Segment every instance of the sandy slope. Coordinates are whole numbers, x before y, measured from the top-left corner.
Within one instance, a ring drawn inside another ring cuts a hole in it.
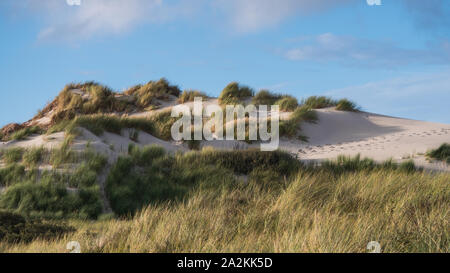
[[[424,155],[428,150],[436,148],[446,142],[450,143],[450,124],[442,124],[398,118],[363,112],[349,112],[337,111],[331,108],[317,110],[319,120],[316,124],[306,123],[301,124],[301,134],[310,138],[308,143],[299,140],[282,138],[280,142],[280,149],[287,151],[304,161],[318,161],[335,158],[339,155],[346,155],[353,156],[358,154],[380,161],[391,159],[399,162],[412,159],[419,165],[428,169],[450,171],[450,165],[438,162],[428,162]],[[123,130],[121,135],[106,133],[101,136],[97,136],[86,130],[81,128],[82,133],[75,141],[72,147],[76,150],[84,150],[88,144],[96,150],[108,156],[112,164],[120,154],[126,154],[130,143],[141,146],[156,144],[171,152],[188,150],[185,145],[161,140],[144,132],[140,132],[138,143],[130,140],[128,130]],[[57,133],[46,136],[31,136],[27,140],[4,143],[0,142],[0,149],[19,146],[24,147],[36,147],[43,146],[49,148],[55,148],[64,140],[64,133]],[[245,149],[252,147],[259,147],[259,144],[248,145],[244,142],[236,141],[215,141],[202,141],[202,147],[208,146],[224,150]],[[174,100],[168,103],[162,104],[159,110],[133,114],[129,117],[145,117],[160,111],[165,111],[177,104]],[[204,101],[204,106],[211,104],[218,104],[217,99],[209,99]],[[281,119],[288,119],[289,113],[281,113]],[[186,104],[192,107],[192,102]]]
[[[392,158],[393,160],[401,162],[412,158],[418,165],[433,169],[437,169],[450,171],[450,167],[444,163],[428,163],[424,155],[428,150],[436,148],[445,142],[450,142],[450,125],[412,120],[379,115],[364,112],[358,113],[336,111],[330,108],[317,110],[319,119],[318,124],[305,124],[301,126],[302,134],[310,138],[308,143],[285,140],[280,143],[281,148],[290,152],[305,160],[320,160],[334,158],[340,155],[346,155],[353,156],[357,154],[380,161]]]

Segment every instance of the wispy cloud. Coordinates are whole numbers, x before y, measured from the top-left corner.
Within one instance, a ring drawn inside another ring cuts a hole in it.
[[[162,0],[129,0],[125,1],[119,0],[81,0],[81,5],[77,6],[70,6],[64,1],[57,1],[53,0],[47,1],[42,5],[32,0],[28,0],[34,9],[46,14],[52,15],[45,19],[47,26],[38,35],[39,39],[75,40],[90,38],[95,35],[116,34],[122,33],[128,31],[141,22],[148,20],[155,21],[164,19],[158,14],[158,10],[162,5]]]
[[[334,62],[351,66],[380,67],[394,67],[412,64],[446,64],[450,63],[450,47],[448,42],[443,42],[425,49],[412,49],[400,47],[389,41],[379,41],[357,38],[350,36],[341,36],[330,33],[326,33],[313,37],[304,37],[301,41],[299,46],[289,49],[284,52],[284,56],[288,59],[294,61],[303,61]]]
[[[362,85],[327,91],[323,93],[338,98],[346,97],[355,101],[359,104],[363,106],[364,110],[378,113],[411,118],[422,119],[439,122],[450,123],[450,110],[448,106],[448,101],[450,101],[450,70],[446,70],[442,72],[433,73],[413,74],[397,78],[374,82],[370,82]]]
[[[352,2],[357,2],[354,0],[215,0],[214,5],[220,9],[226,12],[228,19],[237,31],[242,32],[249,32],[258,30],[275,25],[294,15],[308,15],[312,13],[326,10],[334,7]]]

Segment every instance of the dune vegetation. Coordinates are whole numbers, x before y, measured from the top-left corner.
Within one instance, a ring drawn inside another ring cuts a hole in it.
[[[448,164],[450,164],[450,144],[446,143],[444,143],[438,148],[434,150],[432,150],[427,153],[427,157],[431,159],[432,159],[445,162]]]
[[[417,169],[410,163],[399,165],[388,161],[380,165],[369,159],[341,157],[320,166],[305,165],[281,152],[240,151],[224,152],[209,150],[169,156],[161,148],[153,146],[143,149],[131,148],[129,156],[121,158],[112,169],[108,179],[108,191],[116,216],[102,217],[96,222],[68,218],[67,223],[76,230],[54,238],[42,238],[27,242],[0,242],[0,252],[64,252],[67,241],[79,241],[84,252],[366,252],[366,244],[371,241],[379,241],[383,252],[449,252],[449,174],[431,174]]]
[[[130,113],[146,111],[168,101],[179,103],[190,102],[197,96],[206,97],[202,92],[189,90],[182,92],[166,80],[162,79],[131,87],[121,94],[94,82],[67,85],[56,99],[40,112],[36,118],[52,118],[47,126],[12,126],[2,138],[10,140],[25,140],[34,134],[65,133],[61,147],[51,150],[41,147],[0,149],[0,252],[66,252],[66,244],[71,241],[79,241],[83,252],[365,252],[368,241],[379,241],[383,252],[449,252],[450,174],[434,173],[417,168],[412,161],[397,164],[391,160],[380,163],[367,158],[341,156],[334,160],[315,164],[302,162],[290,154],[282,151],[266,152],[251,149],[222,151],[202,147],[198,141],[188,141],[189,152],[169,152],[158,146],[137,146],[140,131],[166,141],[171,141],[171,127],[177,118],[171,117],[171,108],[158,110],[145,117],[130,117]],[[347,99],[337,100],[326,97],[310,97],[299,102],[294,97],[262,90],[255,94],[251,88],[233,82],[226,86],[218,98],[220,105],[233,104],[279,105],[282,111],[292,112],[287,118],[280,121],[280,137],[308,140],[301,133],[302,124],[318,122],[317,109],[336,106],[336,110],[356,112],[361,108]],[[93,150],[88,142],[84,151],[73,151],[71,145],[82,132],[81,127],[99,136],[107,132],[122,135],[125,131],[133,142],[114,158],[107,158]],[[427,153],[428,158],[449,162],[449,144]]]

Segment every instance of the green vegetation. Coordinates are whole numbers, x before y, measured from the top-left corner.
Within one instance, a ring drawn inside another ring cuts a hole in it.
[[[275,94],[267,90],[263,89],[256,93],[252,99],[252,104],[257,105],[274,105],[276,101],[278,101],[282,96],[278,94]]]
[[[336,110],[343,111],[345,111],[356,112],[360,110],[360,107],[356,105],[357,104],[353,102],[348,100],[349,99],[342,99],[338,101],[336,106]]]
[[[70,236],[84,246],[83,252],[252,252],[256,251],[267,252],[367,252],[366,245],[371,241],[379,241],[382,252],[449,252],[449,223],[448,219],[450,190],[448,172],[440,174],[406,170],[390,161],[378,165],[369,159],[353,158],[340,158],[321,166],[296,166],[297,162],[278,152],[272,154],[253,151],[223,152],[209,150],[168,157],[161,148],[151,147],[143,150],[131,149],[129,156],[121,159],[113,169],[108,180],[109,193],[114,201],[114,209],[126,217],[119,220],[110,218],[99,222],[73,222],[77,230]],[[65,238],[51,241],[35,240],[28,244],[0,244],[0,249],[5,252],[21,252],[58,251],[67,243]]]
[[[233,105],[242,103],[242,100],[249,98],[253,96],[254,92],[251,88],[245,86],[241,86],[240,84],[236,82],[232,82],[225,87],[221,93],[219,97],[219,104],[224,105]]]
[[[188,153],[184,155],[179,154],[175,156],[167,155],[161,147],[151,146],[141,150],[134,147],[130,148],[130,155],[126,157],[121,157],[113,167],[107,181],[107,190],[114,212],[120,215],[133,214],[149,204],[170,201],[179,201],[186,197],[191,191],[199,187],[227,187],[236,185],[235,173],[249,175],[255,170],[263,169],[285,177],[292,175],[300,163],[287,154],[280,152],[267,153],[255,150],[245,151],[224,152],[209,150]]]
[[[127,107],[126,102],[120,101],[115,98],[115,93],[109,88],[94,82],[87,82],[83,84],[70,84],[65,86],[54,102],[55,106],[56,112],[52,117],[52,124],[55,124],[65,120],[69,120],[74,118],[80,114],[95,114],[104,113],[121,112],[125,111]]]
[[[44,223],[37,221],[27,220],[21,215],[4,211],[0,211],[0,242],[15,243],[28,243],[36,239],[47,240],[52,240],[60,238],[65,234],[71,232],[75,232],[74,228],[64,225],[58,225],[51,223]]]
[[[39,148],[35,148],[27,149],[24,154],[23,157],[23,162],[26,166],[30,167],[34,167],[40,163],[43,160],[44,156],[48,154],[48,151],[41,147]]]
[[[5,161],[5,163],[9,164],[13,163],[17,163],[21,161],[25,151],[26,150],[20,147],[14,147],[16,148],[11,148],[6,150],[0,151],[1,158]]]
[[[171,116],[171,110],[169,109],[170,110],[159,112],[154,114],[149,117],[149,122],[153,125],[155,129],[152,134],[154,136],[167,141],[172,139],[171,132],[171,128],[174,123],[179,119]]]
[[[18,131],[13,133],[8,139],[9,140],[24,140],[29,136],[35,134],[42,134],[43,132],[43,131],[40,127],[36,126],[32,126],[34,127],[27,127]]]
[[[445,162],[448,164],[450,164],[450,144],[446,143],[443,143],[438,149],[432,150],[427,153],[427,157],[433,159],[434,159]]]
[[[106,164],[105,158],[88,150],[87,152],[79,153],[70,152],[72,162],[80,165],[72,172],[66,170],[62,173],[54,171],[40,171],[33,169],[26,171],[24,166],[18,163],[8,165],[6,168],[0,169],[0,186],[7,186],[6,190],[0,195],[0,208],[20,213],[31,217],[40,218],[80,218],[84,219],[89,218],[94,219],[101,213],[102,207],[100,200],[97,176]],[[31,149],[24,152],[31,158],[27,160],[24,155],[24,163],[31,163],[34,168],[37,164],[38,153],[41,157],[45,150],[37,149]],[[50,154],[50,162],[55,161],[54,157],[57,149]],[[67,186],[74,188],[76,192],[68,192]],[[64,161],[60,163],[65,163],[68,161]]]
[[[309,107],[312,109],[318,109],[330,107],[336,107],[336,110],[343,111],[350,111],[354,112],[359,111],[360,107],[355,104],[354,102],[350,101],[347,99],[335,100],[331,98],[323,96],[312,96],[306,99],[307,100],[303,99],[301,104]]]
[[[185,90],[180,96],[178,100],[179,103],[184,103],[194,101],[195,97],[200,97],[205,98],[209,97],[204,93],[200,91],[194,90]]]
[[[137,100],[137,105],[142,108],[146,108],[150,106],[155,103],[154,99],[168,99],[168,96],[171,95],[177,97],[180,95],[181,91],[177,86],[171,85],[169,83],[166,79],[163,78],[158,81],[151,81],[144,85],[136,86],[130,89],[125,93],[128,95],[134,95]]]
[[[291,96],[286,96],[288,95],[284,96],[275,102],[275,105],[279,105],[281,111],[291,112],[292,111],[296,111],[294,110],[298,107],[298,103],[297,99]]]
[[[302,100],[301,104],[309,107],[312,109],[319,109],[328,107],[332,107],[337,105],[337,101],[332,99],[328,97],[322,96],[311,96],[306,99]]]
[[[84,116],[80,116],[71,121],[63,121],[55,125],[48,130],[48,134],[49,134],[64,130],[69,133],[74,131],[74,129],[78,127],[82,127],[88,130],[97,135],[102,135],[105,131],[118,134],[121,134],[122,129],[130,128],[143,131],[151,134],[154,132],[155,128],[153,124],[149,119],[141,118],[131,118],[119,117],[111,115],[88,115]]]
[[[306,122],[315,123],[317,120],[317,113],[308,106],[303,106],[296,108],[294,112],[293,112],[288,120],[284,120],[280,121],[279,131],[281,136],[291,137],[295,137],[299,130],[301,122]]]

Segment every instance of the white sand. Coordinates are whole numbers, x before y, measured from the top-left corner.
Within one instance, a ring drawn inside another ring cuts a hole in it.
[[[398,162],[413,159],[417,165],[433,170],[450,171],[450,165],[440,162],[428,162],[424,155],[428,150],[437,148],[445,142],[450,143],[450,125],[405,119],[386,116],[363,112],[358,113],[338,111],[331,108],[317,110],[319,120],[316,124],[302,123],[300,134],[309,137],[309,142],[305,143],[299,140],[282,138],[280,142],[280,149],[287,151],[305,161],[320,161],[328,159],[333,159],[340,155],[354,156],[358,154],[380,161],[391,159]],[[141,146],[155,144],[163,147],[170,152],[181,151],[187,151],[186,145],[161,140],[144,132],[139,132],[138,143],[129,139],[129,130],[123,130],[121,135],[106,133],[99,137],[84,129],[80,129],[83,135],[76,138],[73,145],[74,150],[84,150],[88,144],[97,151],[107,156],[112,163],[119,155],[126,154],[130,143]],[[35,147],[56,148],[63,142],[64,132],[50,135],[32,136],[22,141],[0,142],[0,149],[15,147]],[[253,147],[259,147],[259,144],[249,145],[241,141],[202,141],[201,147],[212,147],[225,150],[242,149]],[[168,110],[177,103],[174,99],[164,104],[158,110],[133,114],[129,117],[147,117],[155,113]],[[217,99],[208,99],[203,102],[204,106],[218,103]],[[286,119],[290,113],[281,113],[281,118]],[[185,104],[192,107],[192,101]],[[45,117],[39,121],[45,124]]]
[[[317,124],[304,123],[301,127],[301,134],[310,138],[308,143],[298,141],[284,140],[280,142],[280,148],[297,155],[300,159],[309,160],[321,160],[335,158],[339,155],[353,156],[359,154],[363,157],[368,157],[380,161],[386,160],[391,158],[397,162],[413,159],[417,165],[436,170],[445,170],[450,171],[450,166],[444,163],[428,163],[424,155],[428,150],[437,148],[445,142],[450,143],[450,125],[412,120],[379,115],[363,112],[357,113],[337,111],[329,108],[317,110],[319,119]]]

